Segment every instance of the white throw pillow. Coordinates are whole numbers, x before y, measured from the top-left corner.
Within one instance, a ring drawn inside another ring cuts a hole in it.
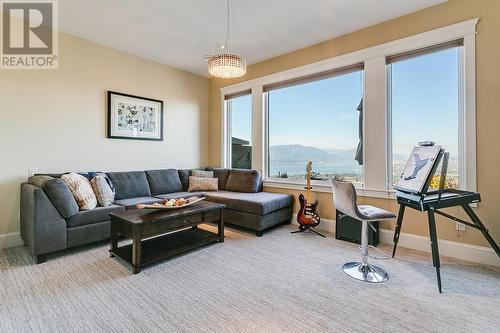
[[[199,191],[217,191],[218,189],[218,179],[216,178],[210,178],[196,177],[190,176],[189,179],[189,185],[188,192]]]
[[[72,172],[73,173],[62,175],[61,180],[65,183],[74,197],[81,211],[82,210],[89,210],[94,209],[97,205],[97,199],[92,189],[92,186],[87,178],[76,173]]]
[[[114,202],[115,194],[109,185],[104,176],[97,176],[92,178],[90,182],[94,193],[96,197],[99,204],[104,207],[110,206]]]

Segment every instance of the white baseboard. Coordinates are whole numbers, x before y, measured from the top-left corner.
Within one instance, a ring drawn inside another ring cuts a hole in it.
[[[492,248],[445,240],[438,240],[438,243],[440,255],[491,266],[500,266],[500,259]],[[406,233],[400,233],[400,237],[397,246],[430,253],[431,251],[429,237]],[[335,220],[322,219],[320,224],[315,228],[321,231],[327,232],[335,235]],[[380,229],[379,239],[381,243],[392,245],[393,239],[394,231],[389,229]],[[296,218],[296,214],[294,214],[292,223],[298,225]]]
[[[477,263],[494,266],[500,266],[500,259],[492,248],[445,240],[438,240],[439,251],[440,255]],[[426,252],[431,252],[429,237],[405,233],[400,233],[400,237],[398,242],[398,246]],[[387,229],[380,229],[380,242],[393,245],[393,239],[394,231]]]
[[[20,235],[20,232],[16,232],[12,233],[0,234],[0,249],[23,245],[24,243]]]

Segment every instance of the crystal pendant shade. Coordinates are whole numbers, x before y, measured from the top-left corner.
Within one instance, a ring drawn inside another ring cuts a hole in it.
[[[219,53],[219,54],[208,57],[208,71],[212,76],[220,78],[235,78],[240,77],[246,74],[247,69],[246,62],[243,58],[235,54],[225,53]]]

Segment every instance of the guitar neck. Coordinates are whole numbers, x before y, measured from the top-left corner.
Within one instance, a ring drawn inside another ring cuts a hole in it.
[[[310,174],[309,172],[306,176],[306,190],[305,197],[307,202],[311,202],[312,201],[312,197],[310,181]]]

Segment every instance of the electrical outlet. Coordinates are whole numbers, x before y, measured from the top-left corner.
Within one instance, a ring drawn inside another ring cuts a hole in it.
[[[28,170],[28,175],[29,177],[33,176],[38,173],[38,169],[34,167],[30,168]]]
[[[457,222],[456,223],[456,230],[459,231],[465,231],[465,226],[466,228],[465,224],[464,224]]]

